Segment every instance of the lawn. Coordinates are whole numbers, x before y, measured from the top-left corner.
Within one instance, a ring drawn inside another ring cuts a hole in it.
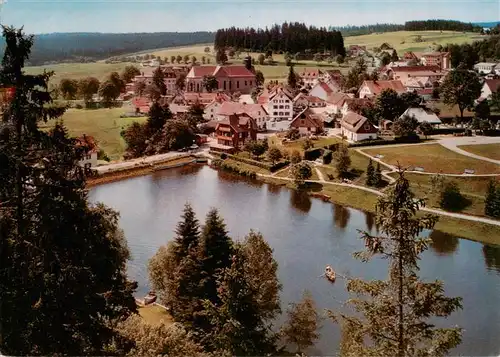
[[[283,170],[278,172],[275,176],[276,177],[286,178],[290,178],[290,170],[291,169],[287,168]],[[319,175],[318,177],[317,173],[315,169],[315,166],[311,166],[312,172],[312,176],[307,180],[319,180]]]
[[[111,160],[116,160],[121,159],[126,148],[126,145],[120,135],[121,130],[136,121],[144,122],[147,118],[120,118],[120,115],[127,111],[123,108],[114,108],[110,109],[98,109],[94,110],[74,109],[70,109],[64,114],[62,118],[71,136],[80,136],[84,134],[93,136],[98,142],[99,148],[104,150]],[[56,123],[49,121],[44,127],[51,127]]]
[[[296,150],[300,151],[302,154],[304,151],[303,144],[306,139],[301,139],[290,142],[281,143],[281,138],[274,136],[270,136],[268,139],[269,145],[273,145],[289,150],[289,151]],[[341,142],[340,138],[332,137],[322,137],[316,140],[311,140],[312,144],[313,144],[313,148],[317,148],[322,147]]]
[[[116,71],[120,73],[128,65],[137,65],[137,64],[125,62],[123,63],[119,63],[107,64],[103,62],[95,62],[91,63],[66,63],[29,67],[24,68],[27,74],[36,74],[43,73],[44,70],[51,71],[55,71],[54,76],[50,79],[51,83],[58,84],[62,78],[75,79],[77,80],[86,77],[92,76],[101,81],[105,79],[111,72]]]
[[[500,143],[496,143],[492,144],[488,144],[470,145],[459,146],[459,148],[471,153],[481,156],[497,160],[500,160]]]
[[[223,160],[226,162],[241,169],[248,170],[246,171],[251,171],[262,174],[272,174],[267,170],[260,167],[241,162],[233,159],[227,158],[229,159]]]
[[[465,169],[470,169],[474,170],[476,174],[500,173],[500,168],[498,165],[471,158],[451,151],[438,144],[431,144],[427,145],[413,145],[368,149],[362,151],[373,156],[378,154],[383,155],[382,161],[395,166],[399,164],[404,168],[422,167],[427,172],[451,173],[458,174],[463,173]]]
[[[158,325],[163,322],[168,325],[172,324],[173,322],[172,318],[166,309],[154,304],[152,305],[138,307],[138,311],[141,317],[148,323],[152,325]]]
[[[387,43],[396,49],[400,56],[406,51],[425,51],[436,44],[445,45],[449,43],[455,43],[459,44],[472,42],[480,39],[480,35],[476,33],[468,33],[449,31],[399,31],[395,32],[380,33],[358,36],[349,36],[344,38],[345,47],[352,45],[365,45],[370,50],[375,47],[379,47],[383,43]],[[415,42],[415,39],[419,34],[422,38],[423,42]]]

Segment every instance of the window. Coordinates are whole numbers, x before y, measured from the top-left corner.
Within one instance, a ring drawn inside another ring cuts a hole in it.
[[[311,131],[311,128],[309,127],[307,127],[307,131]]]
[[[274,109],[278,109],[278,105],[274,105],[273,108]]]
[[[285,109],[289,109],[289,105],[285,105]]]
[[[278,112],[273,112],[273,116],[277,116],[278,114]]]
[[[280,117],[281,116],[284,115],[283,112],[279,112]]]
[[[239,86],[239,81],[236,81],[236,87],[238,90]]]
[[[367,122],[367,124],[365,124],[365,130],[370,130],[370,126]]]
[[[244,82],[245,86],[247,86],[247,81]]]
[[[280,104],[279,109],[283,109],[283,107],[285,106],[281,105]]]
[[[249,82],[250,86],[252,86],[252,81]]]
[[[224,90],[226,90],[226,81],[224,81],[223,86]]]
[[[305,124],[305,121],[302,119],[300,124],[303,125]]]

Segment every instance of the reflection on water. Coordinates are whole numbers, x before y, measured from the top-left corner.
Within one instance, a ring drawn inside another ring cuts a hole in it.
[[[350,215],[349,209],[341,205],[333,203],[334,217],[334,221],[336,226],[342,229],[345,229],[349,223]]]
[[[430,248],[439,255],[451,255],[456,251],[459,246],[459,238],[456,237],[447,233],[442,232],[437,230],[430,232],[429,238],[433,241],[430,244]]]
[[[291,193],[290,197],[290,201],[293,207],[300,211],[304,213],[308,213],[310,211],[312,204],[311,198],[306,191],[296,190],[292,190]]]
[[[279,194],[282,188],[282,186],[280,185],[268,184],[267,186],[268,192],[272,193],[273,194]]]
[[[374,226],[375,222],[375,216],[374,214],[369,212],[365,212],[365,221],[367,228],[368,231],[371,232]]]
[[[500,273],[500,247],[487,245],[485,244],[482,249],[486,266],[489,270],[495,270]]]

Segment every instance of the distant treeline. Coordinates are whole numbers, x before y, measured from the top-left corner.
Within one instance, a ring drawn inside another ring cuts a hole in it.
[[[117,34],[95,33],[60,33],[36,35],[34,44],[29,61],[29,65],[38,65],[61,62],[90,62],[130,53],[159,48],[213,42],[214,38],[214,32],[193,32],[189,33],[173,32],[165,32],[161,33],[133,33]],[[0,50],[3,54],[5,43],[2,38],[0,45]]]
[[[480,32],[482,27],[478,25],[452,20],[441,20],[436,20],[409,21],[404,24],[380,24],[357,26],[332,27],[329,29],[340,31],[343,36],[353,36],[364,35],[374,33],[380,33],[398,31],[429,31],[433,30],[452,31]]]
[[[438,19],[434,20],[412,21],[405,22],[405,31],[423,31],[432,30],[455,31],[480,32],[482,28],[480,26],[476,26],[471,23],[466,23],[458,21],[450,20],[443,20]]]
[[[240,28],[233,27],[224,29],[220,29],[216,32],[214,46],[216,48],[230,47],[258,52],[270,51],[277,52],[288,52],[292,54],[309,51],[313,53],[320,52],[329,52],[333,55],[345,55],[344,41],[342,35],[339,31],[315,27],[296,22],[297,23],[284,23],[281,25],[274,25],[270,29]]]

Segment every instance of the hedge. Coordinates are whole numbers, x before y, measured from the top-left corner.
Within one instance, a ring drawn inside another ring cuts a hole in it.
[[[315,160],[322,156],[324,148],[314,148],[314,149],[310,149],[305,151],[304,154],[304,160],[314,161]]]
[[[219,169],[228,172],[234,173],[243,176],[251,178],[255,178],[258,176],[255,172],[247,170],[242,169],[236,166],[234,166],[225,162],[221,159],[213,159],[211,163],[211,166],[217,169]]]
[[[417,136],[413,136],[411,137],[401,138],[397,138],[393,140],[368,140],[355,143],[351,143],[347,146],[352,147],[375,146],[384,145],[398,144],[405,143],[418,143],[422,140]]]
[[[209,152],[213,155],[218,156],[223,159],[225,159],[221,156],[223,155],[227,156],[224,158],[230,158],[230,159],[244,163],[261,168],[262,168],[271,172],[274,172],[290,164],[289,160],[281,161],[273,165],[268,163],[265,163],[250,159],[244,158],[234,155],[222,153],[214,152]]]
[[[430,135],[443,135],[448,134],[463,133],[465,132],[465,128],[434,128],[427,134]]]

